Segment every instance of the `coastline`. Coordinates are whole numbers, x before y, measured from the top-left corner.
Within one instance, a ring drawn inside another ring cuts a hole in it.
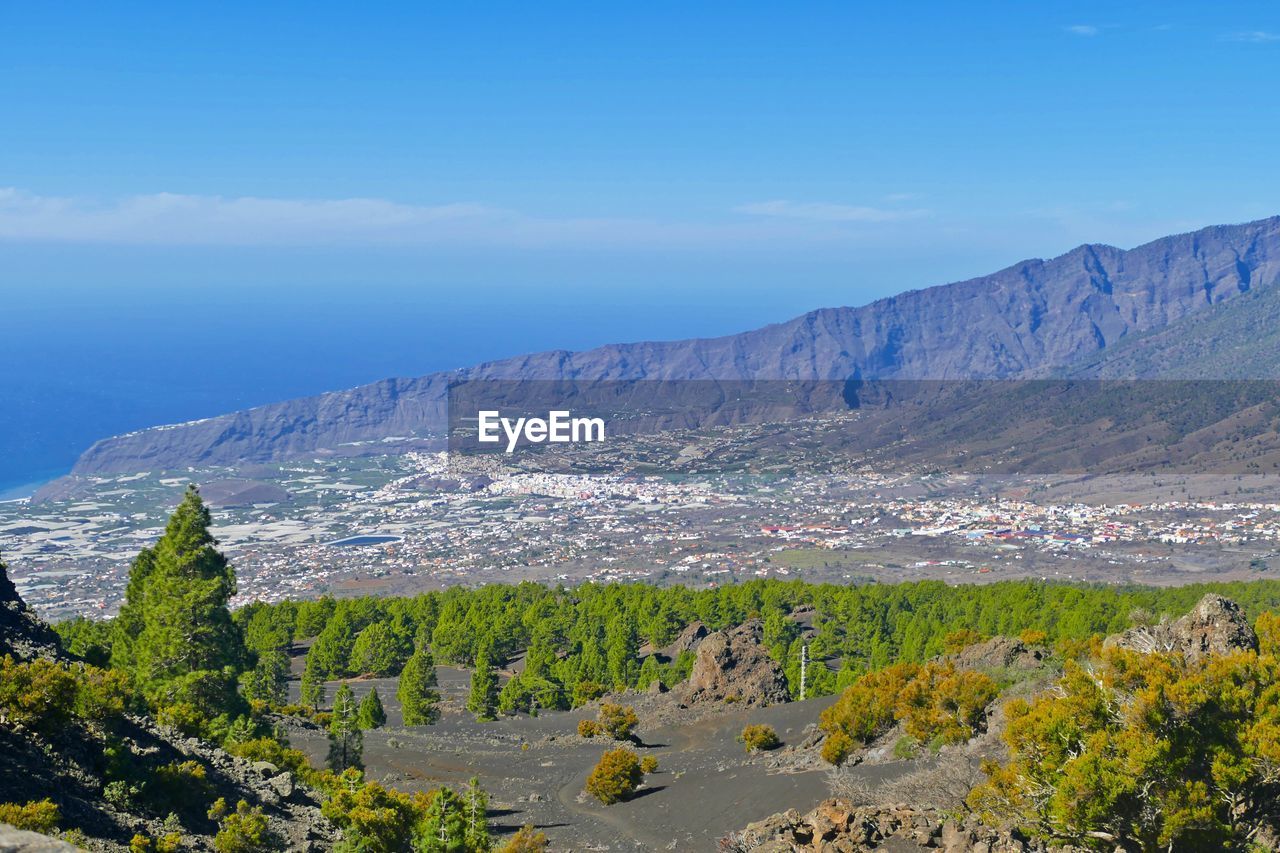
[[[0,485],[0,503],[13,503],[27,500],[41,487],[65,475],[65,472],[61,474],[49,473],[41,479],[24,483]]]

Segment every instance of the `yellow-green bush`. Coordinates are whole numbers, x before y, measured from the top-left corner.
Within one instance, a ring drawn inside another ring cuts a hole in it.
[[[322,807],[323,814],[344,832],[348,839],[358,842],[360,850],[393,852],[411,849],[415,833],[425,819],[438,792],[415,792],[411,794],[386,788],[375,782],[366,782],[361,771],[349,769],[334,778],[334,785]]]
[[[164,808],[181,811],[194,809],[203,810],[212,795],[212,788],[208,780],[205,767],[194,759],[180,762],[172,762],[155,769],[145,784],[145,795],[149,801]]]
[[[607,734],[615,740],[627,740],[639,721],[636,713],[633,707],[607,702],[601,705],[597,720],[600,730]]]
[[[270,832],[268,822],[260,807],[251,807],[245,800],[239,800],[236,811],[226,815],[221,821],[219,830],[214,839],[214,849],[220,853],[257,853],[278,849],[279,845]]]
[[[835,766],[842,765],[854,749],[856,745],[852,738],[840,731],[836,731],[829,734],[824,741],[821,751],[822,759]]]
[[[23,726],[45,734],[56,733],[72,719],[77,690],[76,680],[66,666],[39,658],[29,662],[20,662],[11,656],[7,655],[0,659],[0,722]]]
[[[11,803],[0,803],[0,823],[7,823],[19,829],[46,834],[55,833],[60,817],[59,807],[49,799],[38,801],[31,801],[23,804]]]
[[[946,634],[943,639],[943,647],[946,652],[952,654],[962,651],[966,648],[984,641],[986,637],[979,632],[968,628],[962,628]]]
[[[824,758],[834,764],[842,763],[853,749],[884,733],[897,722],[902,722],[907,733],[920,743],[936,745],[961,742],[971,737],[981,725],[986,708],[998,695],[998,686],[989,676],[975,671],[958,669],[949,661],[924,664],[901,663],[863,676],[848,687],[838,700],[820,715],[820,728],[829,735],[824,748]]]
[[[738,739],[744,744],[747,752],[761,751],[774,749],[780,745],[780,741],[773,727],[763,724],[755,724],[744,727]]]
[[[589,774],[586,784],[586,791],[605,805],[613,804],[629,798],[638,787],[644,777],[640,761],[635,752],[625,748],[618,748],[605,752],[598,763]]]
[[[500,853],[545,853],[549,842],[546,834],[536,829],[532,824],[524,824],[507,842],[500,850]]]
[[[173,729],[188,737],[201,737],[205,732],[208,722],[204,715],[193,704],[182,702],[161,706],[155,713],[156,720],[159,724]]]
[[[233,755],[252,761],[263,761],[271,763],[282,769],[300,773],[310,768],[305,754],[299,750],[286,747],[274,738],[262,737],[239,742],[228,742],[224,748]]]
[[[1243,651],[1191,661],[1178,654],[1145,654],[1113,647],[1085,666],[1069,660],[1056,688],[1029,701],[1016,699],[1006,704],[1009,763],[985,766],[990,778],[971,792],[967,804],[992,824],[1010,824],[1051,843],[1100,850],[1261,850],[1253,839],[1272,824],[1273,807],[1280,789],[1280,660],[1274,653]]]

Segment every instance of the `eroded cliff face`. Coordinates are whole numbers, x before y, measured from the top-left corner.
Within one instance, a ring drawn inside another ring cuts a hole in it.
[[[484,364],[469,369],[411,379],[390,379],[346,391],[293,400],[190,423],[149,429],[100,441],[84,454],[74,470],[78,474],[113,473],[275,460],[319,450],[359,452],[360,443],[393,439],[408,445],[444,430],[449,384],[476,379],[543,379],[591,381],[710,380],[985,379],[1031,375],[1079,361],[1138,333],[1159,329],[1275,283],[1280,276],[1280,217],[1243,225],[1215,227],[1163,239],[1126,251],[1107,246],[1085,245],[1052,260],[1028,260],[986,277],[907,293],[857,308],[828,308],[745,333],[718,338],[613,345],[582,352],[550,351]]]

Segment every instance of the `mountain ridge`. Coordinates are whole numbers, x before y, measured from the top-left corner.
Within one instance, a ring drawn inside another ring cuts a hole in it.
[[[85,475],[272,461],[312,452],[361,452],[361,446],[416,446],[440,435],[447,421],[447,394],[451,383],[483,379],[539,379],[590,382],[661,380],[751,381],[756,380],[1006,379],[1042,375],[1082,362],[1129,337],[1168,327],[1280,280],[1280,216],[1238,225],[1220,225],[1155,240],[1127,250],[1103,244],[1085,244],[1055,258],[1023,260],[989,275],[898,294],[859,307],[819,308],[789,320],[722,337],[607,345],[584,351],[550,350],[419,377],[386,379],[349,389],[271,404],[189,423],[156,427],[98,441],[81,456],[72,474]]]

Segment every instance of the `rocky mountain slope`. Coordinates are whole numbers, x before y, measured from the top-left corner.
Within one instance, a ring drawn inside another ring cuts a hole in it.
[[[473,379],[567,380],[578,383],[650,380],[802,380],[843,382],[849,379],[993,379],[1037,375],[1080,363],[1126,339],[1217,312],[1249,293],[1272,289],[1280,274],[1280,221],[1279,217],[1242,225],[1213,227],[1156,241],[1127,251],[1104,245],[1085,245],[1052,260],[1027,260],[989,276],[903,294],[861,307],[820,309],[787,322],[722,338],[612,345],[584,352],[550,351],[413,379],[390,379],[346,391],[289,401],[191,423],[154,428],[97,442],[76,464],[75,474],[157,470],[203,464],[226,465],[279,459],[320,450],[360,451],[363,443],[381,442],[383,448],[439,433],[445,426],[449,385]]]
[[[110,725],[87,725],[78,720],[43,729],[0,717],[0,803],[23,803],[48,799],[58,807],[60,828],[78,831],[77,845],[94,850],[128,850],[135,834],[157,839],[178,834],[182,850],[212,850],[218,823],[205,813],[209,802],[220,797],[233,804],[243,801],[263,809],[270,832],[285,850],[331,849],[337,831],[320,813],[318,795],[296,781],[292,774],[265,762],[250,762],[195,738],[186,737],[140,714],[128,713]],[[79,665],[59,647],[55,633],[36,618],[17,594],[0,563],[0,658],[9,655],[19,662],[55,660],[73,668]],[[76,850],[39,834],[19,833],[0,824],[0,850]],[[121,767],[131,776],[159,785],[179,768],[187,772],[183,782],[167,785],[163,802],[155,793],[121,795]]]

